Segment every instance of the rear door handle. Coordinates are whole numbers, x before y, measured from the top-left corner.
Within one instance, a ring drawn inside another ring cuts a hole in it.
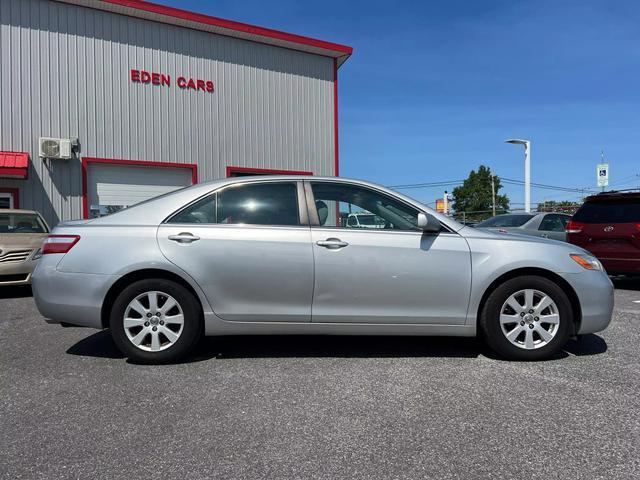
[[[170,235],[168,238],[169,240],[174,241],[180,243],[191,243],[200,239],[201,238],[188,232],[182,232],[176,235]]]
[[[329,238],[323,241],[318,241],[315,243],[319,246],[324,247],[330,249],[337,249],[345,247],[349,245],[347,242],[344,242],[337,238]]]

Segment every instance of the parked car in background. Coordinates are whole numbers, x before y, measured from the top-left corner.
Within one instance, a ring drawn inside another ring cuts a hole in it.
[[[640,192],[608,192],[586,198],[584,203],[578,210],[567,227],[568,241],[593,253],[602,263],[608,273],[612,275],[640,275]]]
[[[31,280],[31,275],[38,260],[41,256],[41,248],[50,229],[40,214],[34,211],[10,209],[1,209],[0,214],[0,286],[29,284]]]
[[[566,226],[571,218],[571,216],[563,213],[540,213],[536,214],[522,213],[513,213],[494,216],[475,225],[475,228],[486,228],[492,230],[503,231],[552,239],[557,240],[566,241]]]
[[[431,335],[474,336],[480,333],[492,348],[507,358],[525,360],[548,358],[562,348],[569,336],[600,331],[610,323],[613,306],[613,285],[595,258],[580,248],[539,238],[500,234],[464,226],[410,198],[372,183],[331,177],[265,176],[232,178],[199,184],[165,195],[105,217],[58,225],[47,239],[33,279],[34,296],[38,309],[49,322],[110,329],[116,345],[130,358],[149,363],[173,361],[189,353],[202,335],[279,334],[393,335]],[[348,228],[339,221],[347,212],[363,210],[375,215],[384,228]]]
[[[385,227],[385,223],[380,218],[373,214],[369,213],[353,213],[348,215],[345,227],[350,228],[376,228],[381,229]]]

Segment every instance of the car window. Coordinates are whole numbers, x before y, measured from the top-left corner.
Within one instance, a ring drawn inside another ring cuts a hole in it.
[[[589,202],[584,203],[576,213],[572,220],[583,223],[635,223],[640,222],[640,198],[621,198],[612,200]]]
[[[316,203],[320,225],[326,227],[351,228],[377,230],[381,229],[394,230],[418,230],[417,223],[418,210],[389,196],[368,188],[353,185],[324,182],[311,183]]]
[[[295,183],[281,183],[267,182],[263,183],[234,185],[201,200],[184,209],[169,220],[169,223],[207,223],[230,224],[276,225],[300,225],[298,210],[297,188]]]
[[[510,214],[508,215],[499,215],[488,219],[481,222],[476,225],[476,227],[484,228],[489,227],[520,227],[533,218],[533,215]]]
[[[38,215],[34,214],[12,213],[0,213],[0,234],[9,233],[47,233],[48,230]]]
[[[552,214],[546,214],[542,220],[538,229],[542,231],[549,231],[564,232],[566,225],[567,221],[567,217],[562,215]]]

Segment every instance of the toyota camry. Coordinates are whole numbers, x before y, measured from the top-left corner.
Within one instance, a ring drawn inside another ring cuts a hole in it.
[[[46,240],[33,279],[33,292],[39,311],[51,323],[109,329],[116,345],[126,356],[143,363],[173,362],[189,354],[202,336],[291,334],[481,336],[500,356],[516,360],[540,360],[556,354],[570,337],[604,330],[610,322],[613,306],[613,286],[598,260],[580,247],[556,241],[466,227],[395,191],[367,182],[332,177],[274,176],[232,178],[194,185],[136,205],[109,216],[60,224]],[[368,223],[348,221],[358,215],[375,220]]]

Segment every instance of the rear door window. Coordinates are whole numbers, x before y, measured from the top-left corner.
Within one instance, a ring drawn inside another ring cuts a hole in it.
[[[586,202],[576,213],[573,218],[576,222],[597,224],[608,223],[635,223],[640,222],[640,199],[636,198],[629,198],[627,199],[620,199],[590,202]]]
[[[477,224],[476,227],[486,228],[487,227],[519,227],[523,225],[533,218],[533,215],[523,215],[516,214],[512,215],[501,215],[494,217],[488,219],[484,221]]]
[[[544,231],[549,231],[564,232],[567,222],[567,217],[563,215],[553,214],[547,214],[543,219],[539,227],[539,230]]]
[[[234,185],[201,200],[184,209],[169,220],[169,223],[240,224],[285,226],[300,225],[296,183],[291,182],[281,183],[273,182],[257,183]]]

